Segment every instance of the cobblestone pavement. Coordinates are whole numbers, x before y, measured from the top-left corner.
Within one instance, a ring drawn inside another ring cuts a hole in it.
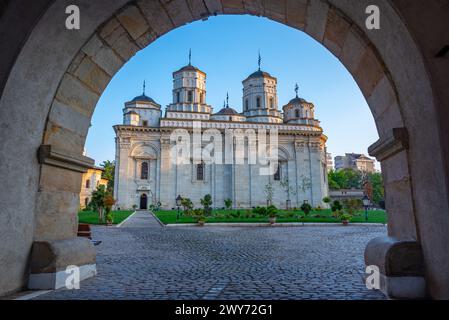
[[[140,213],[120,228],[94,227],[94,238],[104,242],[98,247],[97,264],[99,275],[81,283],[81,290],[72,291],[60,290],[39,297],[38,299],[149,299],[153,300],[166,299],[221,299],[225,300],[254,299],[296,300],[305,299],[385,299],[381,293],[367,290],[361,279],[364,271],[363,252],[368,240],[386,234],[386,228],[381,226],[313,226],[286,228],[173,227],[163,228],[147,213]],[[137,220],[144,221],[146,227],[138,227]]]

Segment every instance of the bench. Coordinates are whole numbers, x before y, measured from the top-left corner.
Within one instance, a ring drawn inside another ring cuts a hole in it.
[[[89,239],[92,240],[91,228],[89,224],[79,224],[78,227],[78,237],[84,237]]]

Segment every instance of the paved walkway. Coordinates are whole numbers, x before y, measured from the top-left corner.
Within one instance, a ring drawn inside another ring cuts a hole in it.
[[[99,273],[97,277],[83,282],[79,291],[60,290],[43,295],[37,299],[225,299],[289,299],[384,299],[383,295],[366,289],[362,281],[362,275],[364,270],[363,253],[366,244],[370,239],[386,234],[386,228],[381,226],[317,226],[290,228],[260,228],[190,227],[164,228],[147,212],[138,212],[120,228],[94,227],[94,238],[104,242],[98,247],[97,265]]]

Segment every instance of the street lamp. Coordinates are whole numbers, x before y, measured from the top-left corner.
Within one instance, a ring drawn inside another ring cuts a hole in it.
[[[182,203],[182,198],[179,194],[177,198],[176,197],[177,213],[177,220],[179,220],[180,214],[180,207]]]
[[[365,221],[368,222],[368,208],[370,205],[370,200],[367,195],[364,195],[363,199],[362,200],[365,210]]]

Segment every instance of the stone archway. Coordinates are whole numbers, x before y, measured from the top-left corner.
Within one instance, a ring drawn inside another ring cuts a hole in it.
[[[428,124],[437,122],[437,112],[432,84],[420,51],[402,19],[387,0],[377,1],[383,15],[383,28],[377,31],[367,31],[364,27],[366,7],[373,3],[364,0],[353,2],[310,0],[209,0],[205,1],[183,0],[162,1],[150,0],[129,1],[77,0],[83,15],[83,28],[77,32],[65,30],[61,17],[70,1],[51,2],[23,45],[8,76],[0,101],[1,125],[9,132],[0,149],[5,167],[1,172],[7,182],[20,180],[18,185],[2,192],[1,199],[5,204],[6,217],[16,216],[15,228],[9,228],[10,222],[1,226],[5,239],[2,250],[6,264],[0,267],[1,274],[0,293],[16,290],[22,286],[32,243],[49,243],[51,251],[62,242],[71,244],[70,259],[63,255],[48,263],[56,265],[88,263],[93,261],[75,261],[88,246],[75,238],[77,201],[82,172],[92,164],[92,160],[81,156],[91,117],[98,99],[112,77],[137,52],[167,32],[186,23],[220,14],[249,14],[266,17],[304,31],[328,48],[347,68],[354,77],[370,106],[381,138],[369,151],[381,160],[384,174],[390,224],[389,235],[394,238],[375,243],[367,253],[367,260],[380,265],[386,275],[401,276],[401,263],[424,263],[428,293],[435,298],[449,297],[449,276],[445,271],[449,266],[449,256],[444,245],[449,239],[448,194],[443,151],[428,143],[430,138],[438,147],[443,144],[437,127]],[[397,260],[393,268],[385,264],[385,256],[391,254],[403,255],[404,251],[415,258],[410,261]],[[20,207],[9,205],[6,200],[12,195],[33,194]],[[32,273],[43,272],[32,265]],[[61,271],[54,267],[47,269],[53,272]]]

